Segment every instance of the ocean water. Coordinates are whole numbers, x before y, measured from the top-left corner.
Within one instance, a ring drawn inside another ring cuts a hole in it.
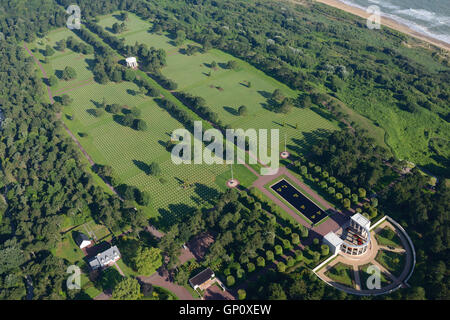
[[[409,27],[415,31],[440,40],[450,44],[450,0],[338,0],[344,3],[366,10],[370,6],[375,5],[379,7],[382,15],[390,18]]]

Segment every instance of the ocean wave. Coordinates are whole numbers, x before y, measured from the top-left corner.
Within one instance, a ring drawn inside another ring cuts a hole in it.
[[[433,12],[431,12],[425,9],[416,9],[411,8],[407,9],[397,10],[392,13],[397,15],[399,14],[409,16],[426,22],[442,24],[450,24],[450,17],[444,16],[440,16]]]
[[[440,34],[430,31],[430,30],[433,26],[429,27],[422,25],[419,24],[415,22],[398,16],[394,14],[383,14],[383,16],[387,17],[400,23],[408,27],[414,31],[415,31],[422,34],[450,44],[450,35],[446,34]]]
[[[438,31],[432,31],[433,28],[450,26],[450,17],[444,16],[440,16],[432,12],[422,9],[399,9],[395,8],[391,13],[388,13],[381,11],[382,16],[389,18],[399,23],[408,27],[414,31],[424,35],[450,44],[450,34],[446,34]],[[360,5],[350,0],[339,0],[340,2],[360,9],[366,11],[368,7]],[[390,4],[389,2],[382,0],[366,0],[372,3],[387,8]],[[404,17],[399,16],[399,14],[408,17],[414,18],[427,23],[429,25],[420,24]]]
[[[367,0],[371,3],[381,6],[381,7],[393,10],[397,10],[401,9],[400,7],[389,2],[380,0]]]

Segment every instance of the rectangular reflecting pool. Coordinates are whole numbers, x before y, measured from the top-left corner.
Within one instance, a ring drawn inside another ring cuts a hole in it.
[[[288,182],[284,179],[269,187],[290,204],[297,210],[314,224],[316,224],[323,219],[327,217],[326,212],[319,207],[302,193]]]

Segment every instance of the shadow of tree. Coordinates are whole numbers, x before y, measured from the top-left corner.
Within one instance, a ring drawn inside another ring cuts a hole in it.
[[[146,175],[150,175],[151,171],[150,166],[146,163],[142,161],[138,160],[132,160],[134,165],[139,169],[145,173]]]
[[[167,231],[169,228],[175,224],[182,222],[187,218],[194,212],[198,209],[197,208],[183,204],[169,204],[168,209],[157,209],[160,216],[159,220],[155,223],[155,227],[163,231]]]
[[[234,108],[228,106],[224,106],[223,109],[229,113],[235,116],[239,116],[239,115],[238,111]]]

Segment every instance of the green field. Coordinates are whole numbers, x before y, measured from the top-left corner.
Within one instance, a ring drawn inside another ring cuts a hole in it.
[[[77,78],[71,81],[61,81],[51,90],[55,95],[68,94],[73,100],[70,106],[64,107],[62,119],[96,164],[110,165],[119,183],[135,186],[151,195],[150,205],[143,211],[163,228],[176,222],[200,205],[208,205],[209,200],[225,189],[224,184],[231,177],[229,165],[174,165],[164,145],[170,138],[171,131],[184,127],[156,103],[154,99],[139,94],[137,85],[130,82],[99,84],[92,80],[93,75],[90,70],[93,56],[79,54],[67,49],[63,52],[57,52],[43,64],[48,75],[57,74],[67,66],[71,66],[77,71]],[[286,97],[295,97],[299,92],[292,90],[244,62],[218,50],[187,56],[182,49],[175,47],[167,35],[150,33],[151,24],[130,13],[126,30],[118,37],[124,37],[127,43],[142,43],[167,50],[167,67],[163,68],[162,73],[179,84],[179,90],[202,96],[225,124],[230,124],[233,128],[280,129],[280,149],[284,149],[284,134],[294,152],[301,152],[309,147],[316,137],[322,134],[321,130],[336,130],[338,126],[311,110],[295,108],[288,114],[282,114],[267,110],[267,98],[276,89],[280,89]],[[147,131],[138,131],[121,125],[118,116],[106,112],[98,118],[92,113],[103,100],[108,104],[117,103],[126,109],[137,107],[141,112],[140,118],[148,123]],[[39,39],[29,46],[37,57],[44,62],[41,50],[48,44],[55,47],[56,42],[71,35],[81,42],[69,29],[58,29],[43,39]],[[244,187],[250,187],[256,177],[242,165],[236,165],[234,169],[236,177]],[[159,163],[163,174],[159,177],[148,175],[142,167],[153,162]],[[121,22],[116,15],[107,15],[98,22],[109,31],[114,22]],[[230,60],[238,60],[239,70],[224,69],[222,65]],[[247,116],[237,116],[236,111],[240,105],[246,105],[249,111]],[[213,60],[219,64],[216,70],[212,70],[209,65]],[[173,99],[167,91],[162,91],[169,99]],[[141,71],[137,71],[138,76],[145,76]],[[246,86],[247,81],[251,82],[251,88]],[[211,70],[211,76],[204,75]],[[259,165],[251,165],[257,170]],[[117,59],[123,59],[118,53]]]
[[[392,239],[390,239],[388,238],[387,231],[387,227],[386,227],[376,234],[376,239],[379,245],[387,246],[391,246],[397,248],[401,248],[402,246],[401,240],[397,233]]]
[[[326,276],[340,284],[353,288],[354,288],[354,284],[353,271],[352,267],[339,262],[328,270],[325,274]]]
[[[367,286],[367,282],[368,278],[373,274],[367,272],[368,267],[372,264],[365,264],[367,265],[359,266],[359,270],[361,283],[361,289],[369,289]],[[380,272],[380,281],[381,287],[384,287],[388,285],[393,282],[386,275]]]
[[[83,42],[78,36],[68,29],[64,28],[55,30],[49,33],[47,37],[43,39],[38,39],[34,44],[29,46],[35,56],[42,61],[44,60],[43,50],[48,44],[56,51],[52,56],[48,57],[50,63],[46,64],[42,63],[43,66],[48,76],[55,75],[58,79],[58,84],[52,87],[52,91],[54,96],[64,93],[67,90],[71,90],[89,82],[94,77],[89,69],[94,58],[94,54],[85,55],[78,53],[66,48],[63,52],[56,50],[56,43],[62,39],[66,39],[71,35],[77,42]],[[62,71],[67,66],[74,68],[77,74],[76,78],[72,80],[66,81],[59,78]]]
[[[379,250],[375,259],[378,263],[379,263],[395,276],[398,277],[402,272],[404,268],[406,262],[405,259],[405,254],[402,254],[384,250]]]
[[[85,257],[82,251],[76,244],[74,240],[71,231],[63,236],[62,241],[58,243],[57,248],[52,251],[55,255],[68,261],[71,263],[79,262]]]
[[[153,99],[136,94],[138,87],[132,82],[110,83],[103,85],[93,82],[78,88],[65,84],[67,88],[74,89],[66,92],[74,101],[69,107],[65,107],[63,113],[63,120],[96,163],[104,165],[111,165],[115,174],[120,182],[138,187],[143,191],[147,191],[152,195],[150,207],[144,209],[148,216],[154,217],[163,216],[163,224],[170,224],[176,221],[182,215],[187,213],[199,204],[206,201],[220,189],[216,182],[216,178],[230,170],[224,165],[187,165],[177,166],[172,163],[170,155],[162,144],[169,140],[172,130],[184,127],[163,109],[157,105]],[[139,131],[120,125],[112,114],[106,113],[97,118],[92,113],[98,103],[102,103],[103,99],[109,104],[117,103],[127,108],[138,107],[141,111],[141,118],[147,122],[149,128],[146,132]],[[162,170],[162,177],[152,177],[143,172],[140,164],[145,163],[149,164],[154,161],[159,163]],[[38,47],[44,47],[48,43],[54,43],[52,35],[59,39],[71,35],[71,31],[61,30],[50,35],[50,42],[45,39],[37,40],[43,43]],[[78,75],[89,74],[88,79],[92,77],[87,65],[75,61],[76,70]],[[67,54],[55,60],[65,59],[68,66],[79,55],[67,49]],[[44,64],[45,71],[50,75],[53,69],[54,59],[50,59],[50,64]],[[36,56],[40,58],[39,51],[35,50]],[[62,89],[56,88],[51,88],[55,91]],[[74,81],[86,80],[78,78]],[[64,68],[58,64],[58,69]],[[183,186],[188,183],[190,187]],[[161,182],[160,178],[166,181]]]
[[[321,130],[336,130],[338,126],[309,109],[294,108],[287,114],[277,113],[269,110],[268,97],[275,89],[279,89],[287,97],[296,97],[300,92],[291,89],[260,71],[247,63],[221,51],[213,49],[205,53],[199,53],[189,56],[182,51],[187,44],[200,45],[188,40],[182,47],[176,47],[167,34],[156,34],[150,32],[152,25],[147,22],[148,28],[144,30],[139,18],[130,13],[127,31],[117,37],[125,39],[125,43],[130,44],[137,42],[165,50],[167,54],[167,66],[163,68],[162,72],[164,76],[175,81],[178,85],[177,91],[187,92],[204,98],[213,111],[219,115],[219,119],[233,128],[276,129],[280,129],[280,149],[284,149],[284,136],[287,136],[288,148],[292,145],[299,148],[292,151],[304,151],[322,134]],[[110,26],[115,22],[120,22],[115,16],[110,15],[101,19],[99,24],[103,26]],[[237,61],[239,66],[238,70],[231,70],[223,68],[224,64],[231,60]],[[248,110],[248,115],[244,116],[237,115],[237,109],[244,104]],[[218,65],[216,69],[212,69],[210,65],[214,60]],[[247,82],[251,82],[251,88],[246,87]],[[210,71],[212,76],[207,76]]]

